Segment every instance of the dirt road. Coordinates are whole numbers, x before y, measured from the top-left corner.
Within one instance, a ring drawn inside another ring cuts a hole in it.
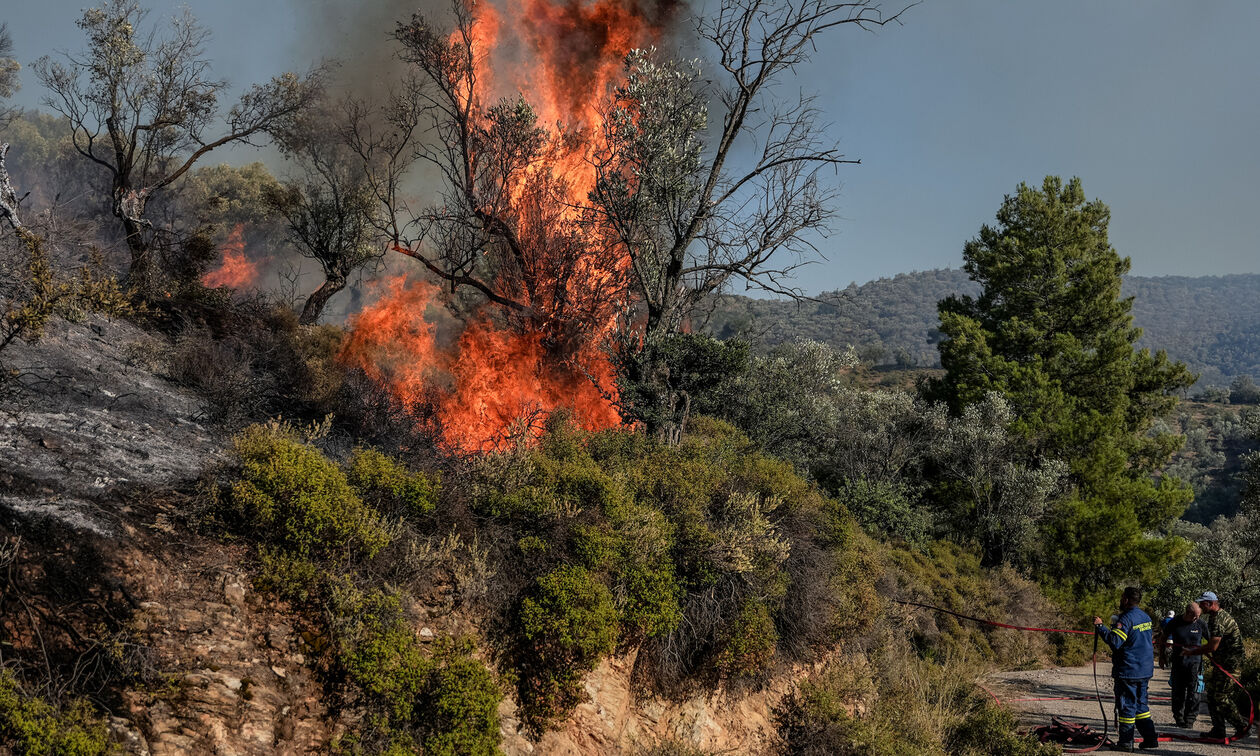
[[[1101,731],[1103,723],[1097,701],[1020,701],[1011,699],[1042,697],[1093,696],[1094,684],[1090,666],[1079,667],[1003,673],[990,677],[986,684],[1005,704],[1019,713],[1021,720],[1028,726],[1047,724],[1052,715],[1058,715]],[[1222,756],[1237,754],[1255,754],[1260,751],[1254,727],[1252,733],[1240,743],[1226,745],[1172,741],[1160,744],[1156,754]],[[1201,734],[1211,728],[1206,706],[1202,706],[1194,731],[1174,727],[1168,701],[1151,701],[1152,715],[1159,732],[1192,735]],[[1100,661],[1098,667],[1099,684],[1108,716],[1113,715],[1110,661]],[[1156,669],[1150,687],[1151,697],[1169,696],[1168,672]]]

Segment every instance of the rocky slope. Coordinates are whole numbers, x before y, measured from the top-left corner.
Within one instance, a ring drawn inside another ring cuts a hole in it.
[[[0,615],[0,637],[25,659],[38,659],[57,676],[71,679],[110,713],[113,734],[132,754],[325,754],[337,733],[331,695],[311,662],[310,646],[320,641],[298,616],[253,590],[252,550],[202,534],[188,524],[200,477],[222,459],[226,433],[205,422],[199,400],[161,377],[160,343],[128,323],[95,320],[85,324],[56,326],[42,344],[14,346],[4,352],[4,367],[11,375],[0,396],[0,562],[9,562]],[[716,693],[669,701],[640,696],[632,683],[633,654],[604,661],[584,682],[587,698],[559,728],[534,741],[523,733],[510,696],[501,706],[502,749],[508,754],[628,754],[660,741],[677,741],[720,752],[765,753],[776,742],[772,710],[803,668],[756,693],[734,697]],[[451,603],[435,596],[431,605],[417,608],[419,638],[476,627],[476,618],[459,616]]]

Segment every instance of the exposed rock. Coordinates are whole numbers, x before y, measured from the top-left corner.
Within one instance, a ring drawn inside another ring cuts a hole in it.
[[[634,754],[644,747],[666,740],[680,741],[705,750],[722,753],[773,754],[779,742],[773,720],[773,708],[809,670],[795,669],[761,691],[734,697],[718,691],[676,702],[653,698],[637,700],[630,681],[636,655],[632,654],[605,660],[585,679],[584,688],[590,699],[576,707],[573,713],[558,729],[544,734],[535,744],[520,734],[514,705],[507,702],[499,709],[504,752],[512,756],[529,753],[562,754],[568,756],[593,756],[597,754]]]
[[[109,718],[109,727],[111,740],[119,746],[128,756],[150,756],[151,752],[143,735],[137,730],[132,722],[124,718],[114,716]]]
[[[232,581],[225,581],[224,590],[224,594],[226,602],[235,607],[240,608],[244,606],[246,593],[245,588],[240,582]]]
[[[0,414],[0,489],[8,480],[59,494],[43,503],[94,498],[123,487],[160,487],[192,479],[217,459],[221,445],[199,420],[201,401],[153,372],[133,364],[131,353],[140,345],[152,342],[155,338],[130,323],[94,318],[88,326],[63,323],[52,324],[44,341],[33,345],[14,343],[4,350],[5,368],[18,374],[5,385]],[[40,500],[33,498],[26,502],[33,507]]]

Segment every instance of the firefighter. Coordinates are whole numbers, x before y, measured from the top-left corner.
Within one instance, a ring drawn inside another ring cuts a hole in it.
[[[1148,685],[1154,671],[1153,627],[1151,618],[1138,607],[1142,597],[1141,588],[1127,587],[1122,594],[1119,613],[1111,628],[1107,628],[1100,617],[1094,617],[1095,633],[1113,650],[1113,672],[1118,729],[1116,744],[1112,750],[1130,751],[1134,749],[1135,728],[1142,733],[1141,749],[1158,749],[1158,738],[1148,705]]]

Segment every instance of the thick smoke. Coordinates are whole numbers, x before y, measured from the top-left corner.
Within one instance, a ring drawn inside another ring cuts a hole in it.
[[[439,19],[449,16],[449,3],[441,0],[376,0],[369,2],[358,0],[291,0],[294,17],[307,26],[300,33],[301,53],[336,61],[337,67],[334,84],[337,90],[352,93],[358,96],[376,96],[384,93],[406,73],[406,66],[397,57],[397,43],[390,37],[398,23],[409,19],[416,12]]]
[[[406,73],[406,66],[397,57],[397,45],[391,37],[396,25],[417,13],[440,22],[450,18],[451,3],[447,0],[381,0],[372,3],[357,0],[291,0],[295,18],[307,26],[299,36],[302,56],[337,60],[339,66],[336,78],[336,88],[362,96],[383,93]],[[609,9],[616,8],[617,15],[661,31],[660,43],[672,47],[682,41],[677,32],[685,26],[686,4],[681,0],[626,0],[602,4],[604,10],[591,12],[592,1],[578,0],[539,4],[531,0],[499,0],[491,3],[507,17],[526,18],[528,23],[505,36],[503,53],[529,57],[538,45],[553,47],[568,69],[577,73],[589,69],[609,43]],[[533,12],[546,5],[547,12]]]

